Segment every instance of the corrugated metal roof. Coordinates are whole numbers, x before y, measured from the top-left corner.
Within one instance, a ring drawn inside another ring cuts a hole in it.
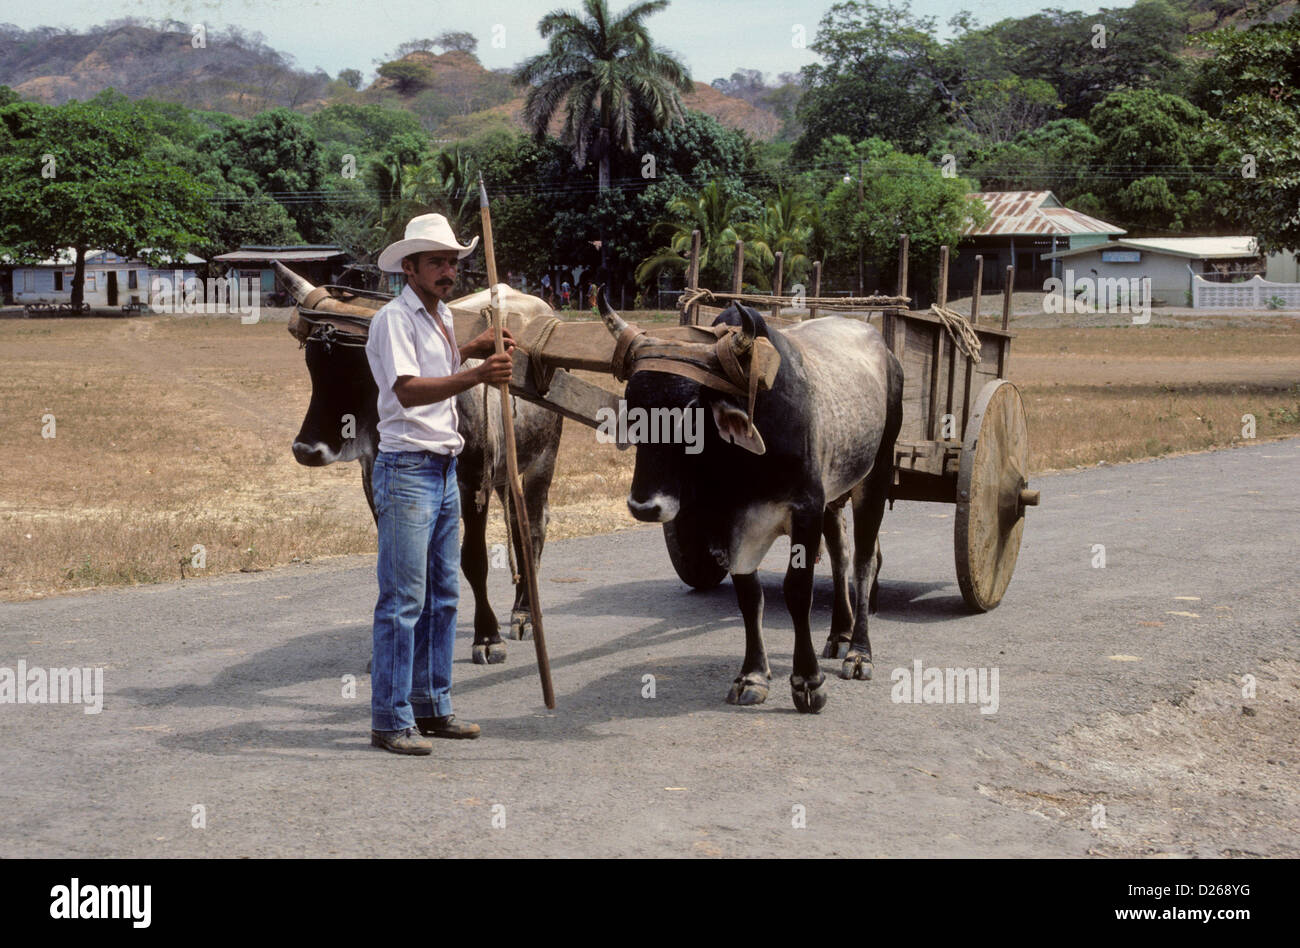
[[[1143,238],[1127,238],[1120,242],[1126,246],[1183,256],[1199,258],[1225,258],[1254,256],[1258,254],[1258,246],[1255,238],[1248,236],[1229,236],[1227,237]]]
[[[1007,192],[977,192],[972,195],[983,201],[992,215],[990,222],[982,228],[967,227],[963,236],[1064,236],[1088,234],[1124,234],[1124,229],[1063,206],[1051,191],[1011,191]]]
[[[1064,258],[1095,250],[1121,248],[1143,250],[1194,259],[1226,259],[1258,256],[1258,246],[1255,238],[1248,236],[1228,236],[1224,237],[1186,237],[1126,238],[1042,255],[1042,259]]]

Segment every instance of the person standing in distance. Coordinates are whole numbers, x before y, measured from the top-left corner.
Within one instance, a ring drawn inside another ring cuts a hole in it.
[[[405,274],[404,291],[376,313],[371,322],[365,353],[378,388],[379,444],[372,480],[378,532],[378,599],[374,610],[372,680],[371,744],[397,754],[429,755],[433,746],[428,737],[471,739],[479,737],[479,725],[455,720],[451,699],[452,654],[459,595],[459,498],[455,461],[465,444],[458,430],[457,395],[476,385],[509,383],[514,339],[505,329],[506,353],[496,354],[493,332],[488,330],[458,349],[452,316],[445,303],[455,284],[458,261],[473,252],[480,239],[476,236],[467,247],[459,244],[446,217],[429,213],[410,220],[403,239],[388,246],[378,258],[380,270]],[[465,369],[462,359],[483,358],[479,365]]]

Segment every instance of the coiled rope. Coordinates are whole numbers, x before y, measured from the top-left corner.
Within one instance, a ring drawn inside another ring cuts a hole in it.
[[[952,309],[933,304],[930,310],[940,319],[956,347],[972,362],[979,362],[982,349],[981,341],[967,318]]]

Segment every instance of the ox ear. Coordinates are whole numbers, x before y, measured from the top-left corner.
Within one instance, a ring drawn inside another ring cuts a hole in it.
[[[722,439],[745,449],[757,455],[763,455],[766,450],[765,443],[756,426],[751,433],[748,416],[743,411],[722,400],[714,400],[712,404],[712,412],[716,427]]]
[[[300,315],[299,308],[294,306],[287,326],[288,332],[301,343],[305,342],[306,338],[309,334],[304,325]]]

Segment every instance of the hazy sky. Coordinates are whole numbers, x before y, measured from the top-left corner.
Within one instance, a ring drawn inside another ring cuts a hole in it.
[[[56,5],[0,0],[0,21],[26,28],[45,25],[78,29],[126,16],[173,19],[222,29],[233,24],[249,32],[260,32],[269,46],[292,55],[300,68],[322,68],[331,75],[348,66],[372,74],[374,61],[408,39],[435,36],[448,29],[470,32],[479,38],[478,58],[489,68],[508,67],[545,48],[535,28],[540,16],[554,9],[579,9],[579,0],[471,0],[454,4],[440,0],[120,0],[61,0]],[[802,25],[811,44],[818,23],[833,0],[674,0],[669,9],[646,20],[657,41],[680,55],[696,80],[708,82],[743,67],[763,70],[771,78],[781,71],[795,71],[814,58],[810,50],[793,45],[794,27]],[[942,32],[949,17],[963,8],[972,10],[982,23],[1029,14],[1048,6],[1095,12],[1102,4],[1056,0],[1027,4],[1001,0],[915,0],[913,12],[935,18]],[[630,0],[609,0],[616,12],[630,6]],[[1128,6],[1126,0],[1113,0],[1104,6]],[[494,34],[505,46],[493,47]]]

